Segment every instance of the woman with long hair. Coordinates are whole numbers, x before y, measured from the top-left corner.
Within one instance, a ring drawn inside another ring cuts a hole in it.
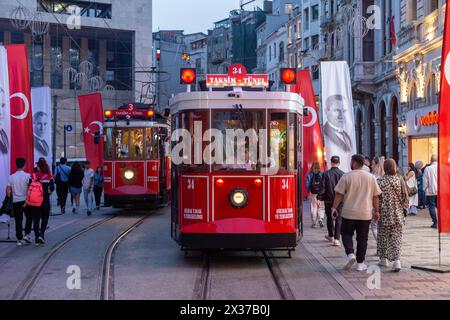
[[[320,164],[318,162],[314,162],[311,167],[308,176],[307,174],[306,184],[307,190],[310,195],[309,197],[311,209],[312,228],[317,228],[319,225],[322,229],[324,226],[324,222],[325,214],[324,203],[318,199],[318,195],[321,193],[322,187],[322,180],[323,174],[321,170]]]
[[[412,216],[418,215],[417,214],[417,209],[419,202],[419,197],[418,192],[419,194],[417,178],[419,174],[419,173],[414,164],[409,162],[407,171],[405,174],[404,179],[406,183],[407,188],[409,197],[409,205],[408,214]]]
[[[84,176],[84,173],[82,168],[79,162],[75,162],[72,166],[69,175],[69,189],[71,194],[73,198],[73,206],[72,213],[78,213],[80,206],[80,198],[82,191],[82,184]]]
[[[384,169],[384,165],[385,159],[382,155],[381,157],[375,157],[372,159],[371,168],[371,172],[373,176],[377,179],[382,178],[385,174]],[[371,229],[374,239],[377,240],[378,236],[378,224],[377,222],[374,218],[371,223]]]
[[[35,235],[37,235],[36,244],[39,245],[45,244],[45,234],[48,224],[51,208],[50,197],[52,193],[55,189],[55,185],[50,168],[47,162],[44,158],[40,158],[37,164],[37,170],[34,176],[34,179],[42,184],[43,194],[43,201],[41,207],[31,207]]]

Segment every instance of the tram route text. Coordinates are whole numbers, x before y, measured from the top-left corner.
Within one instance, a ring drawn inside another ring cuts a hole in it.
[[[206,316],[210,319],[215,313],[222,314],[226,316],[231,315],[240,315],[261,316],[270,317],[270,305],[231,305],[225,304],[222,309],[218,307],[214,307],[198,306],[189,304],[180,308],[180,315],[191,315]]]

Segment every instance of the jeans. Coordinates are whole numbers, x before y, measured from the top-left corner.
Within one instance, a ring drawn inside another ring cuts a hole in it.
[[[87,209],[87,211],[92,211],[93,209],[93,192],[88,190],[89,189],[83,188],[83,193],[85,202]]]
[[[364,263],[368,245],[368,238],[371,220],[367,221],[359,220],[351,220],[343,218],[342,223],[342,239],[345,250],[347,255],[354,254],[353,236],[356,230],[357,249],[356,256],[358,263]]]
[[[438,223],[437,215],[436,211],[437,205],[437,196],[427,196],[427,202],[430,215],[433,222],[433,225],[437,225]]]
[[[23,240],[23,215],[25,214],[26,221],[25,224],[25,233],[26,235],[30,234],[32,225],[32,221],[31,214],[29,209],[23,207],[25,203],[26,202],[19,202],[17,203],[13,203],[13,210],[15,219],[16,235],[18,241]]]
[[[328,235],[336,240],[340,240],[341,234],[342,217],[341,216],[342,205],[338,208],[338,212],[339,216],[336,220],[333,219],[332,214],[332,203],[325,203],[325,211],[327,219],[327,223]]]
[[[427,204],[426,198],[426,194],[425,191],[421,190],[419,192],[419,208],[425,208]]]
[[[62,209],[66,207],[66,203],[69,190],[69,187],[68,182],[62,182],[61,184],[57,185],[56,190],[58,199],[58,203]]]
[[[370,226],[373,236],[375,240],[376,242],[378,238],[378,223],[374,218],[371,222]]]
[[[103,188],[101,187],[94,187],[95,202],[97,207],[100,207],[101,203],[101,197],[103,190]]]
[[[317,198],[317,195],[313,194],[310,195],[311,216],[312,221],[315,226],[319,223],[319,221],[324,219],[325,215],[325,210],[324,206],[323,201],[319,201]]]
[[[38,238],[40,235],[40,229],[41,215],[41,211],[42,213],[41,207],[30,207],[30,211],[33,221],[33,228],[35,236],[35,240],[37,243]]]

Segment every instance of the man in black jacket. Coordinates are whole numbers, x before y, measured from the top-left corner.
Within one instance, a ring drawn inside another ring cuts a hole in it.
[[[344,172],[339,169],[340,163],[340,158],[337,156],[333,156],[331,159],[331,169],[325,172],[322,181],[322,194],[319,196],[320,200],[324,201],[325,207],[325,211],[327,218],[327,224],[328,234],[325,238],[332,243],[333,246],[340,247],[340,243],[341,229],[342,219],[340,215],[342,205],[338,209],[339,215],[336,219],[333,218],[332,213],[332,206],[334,201],[335,195],[334,189],[344,174]]]

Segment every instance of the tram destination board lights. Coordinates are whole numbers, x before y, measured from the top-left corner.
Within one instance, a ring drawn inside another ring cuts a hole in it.
[[[196,70],[192,68],[182,68],[180,72],[180,84],[184,84],[189,85],[195,83],[196,79]]]
[[[280,71],[281,81],[283,84],[288,85],[293,85],[297,83],[297,73],[295,68],[282,68]]]

